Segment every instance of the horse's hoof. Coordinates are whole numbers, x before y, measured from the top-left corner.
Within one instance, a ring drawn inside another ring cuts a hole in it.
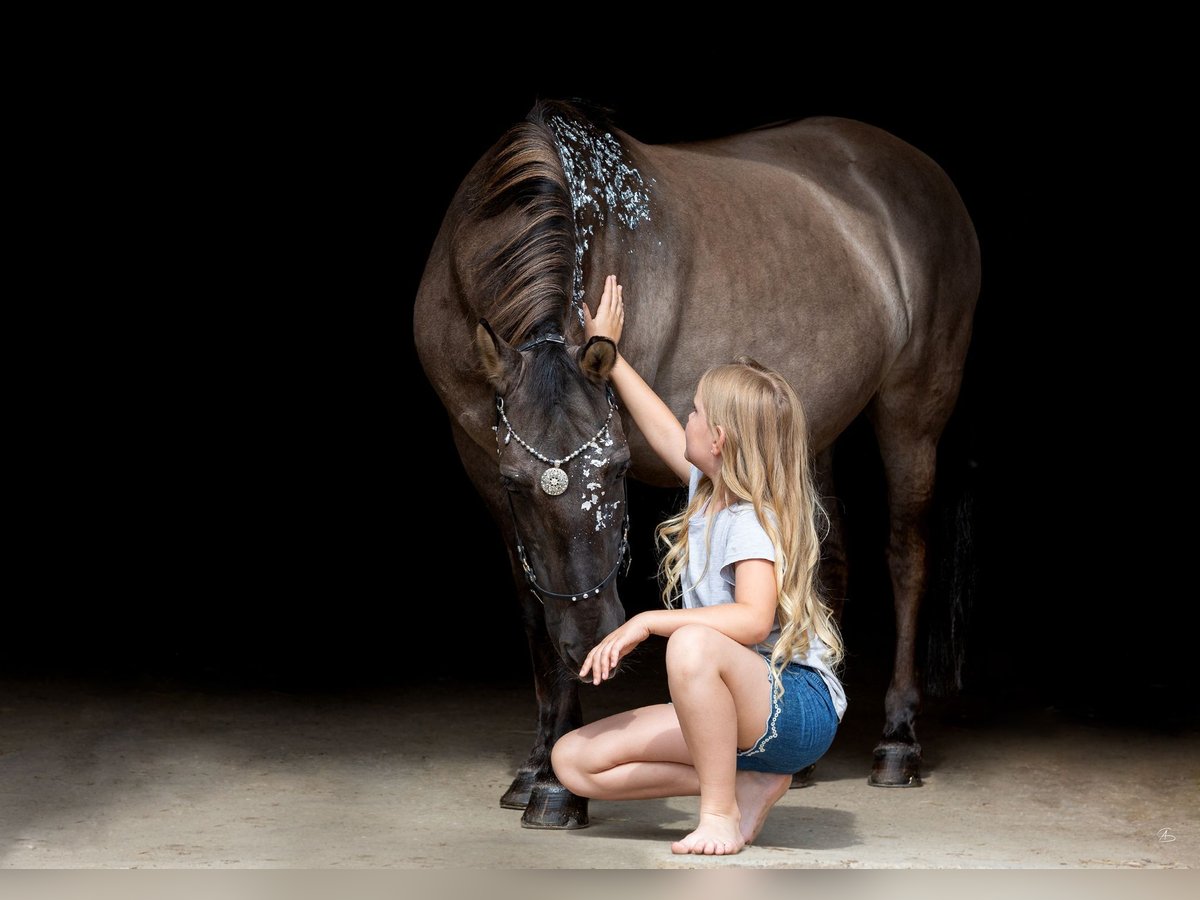
[[[913,787],[922,786],[919,770],[921,757],[921,749],[919,744],[893,741],[879,743],[874,750],[874,758],[872,770],[868,780],[869,785],[883,787]]]
[[[526,809],[535,779],[532,773],[528,774],[520,774],[516,777],[500,800],[500,807],[508,809]]]
[[[801,788],[811,786],[815,783],[813,777],[813,773],[815,769],[816,763],[814,763],[793,774],[792,780],[789,789]]]
[[[563,830],[584,828],[590,824],[588,816],[588,799],[573,794],[564,787],[540,787],[533,788],[520,824],[526,828]]]

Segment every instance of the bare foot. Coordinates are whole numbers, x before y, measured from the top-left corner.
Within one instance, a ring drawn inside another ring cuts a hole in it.
[[[672,843],[672,852],[678,854],[728,855],[737,853],[743,848],[744,842],[737,819],[709,813],[701,813],[698,827],[682,839]]]
[[[778,774],[739,769],[736,774],[735,787],[736,800],[741,816],[740,832],[745,844],[749,844],[754,841],[766,820],[771,809],[779,799],[787,793],[792,780],[792,774]]]

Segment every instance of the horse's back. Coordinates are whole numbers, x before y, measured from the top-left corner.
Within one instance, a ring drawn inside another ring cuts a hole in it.
[[[747,179],[763,179],[763,165],[791,174],[806,191],[819,193],[831,207],[853,212],[879,224],[899,250],[911,241],[914,253],[927,260],[934,251],[945,265],[945,254],[955,258],[955,262],[968,266],[979,256],[976,235],[965,206],[953,182],[938,163],[921,150],[882,128],[849,118],[833,116],[813,116],[705,140],[646,146],[652,154],[655,147],[731,161],[731,173],[744,168]],[[940,247],[929,247],[929,241],[944,242]],[[738,167],[737,163],[758,164]]]
[[[882,128],[852,119],[833,116],[815,116],[711,139],[650,146],[668,147],[688,152],[770,165],[782,168],[844,196],[878,193],[885,196],[890,188],[901,190],[924,187],[927,194],[929,189],[947,188],[957,198],[957,192],[943,169],[924,152]]]
[[[821,444],[831,439],[862,409],[894,365],[917,346],[923,358],[951,341],[969,319],[978,291],[978,243],[963,202],[946,173],[928,156],[885,130],[851,119],[823,115],[701,141],[633,146],[635,156],[655,177],[650,194],[653,225],[657,190],[658,228],[671,236],[672,252],[656,257],[639,272],[644,302],[658,307],[641,328],[631,318],[630,353],[656,371],[655,387],[682,406],[701,371],[713,360],[746,351],[781,369],[803,393]],[[676,333],[668,347],[662,343],[663,331]]]

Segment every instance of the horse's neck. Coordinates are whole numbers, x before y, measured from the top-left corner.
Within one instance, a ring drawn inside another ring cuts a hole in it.
[[[626,308],[626,325],[620,343],[620,351],[623,357],[677,414],[690,398],[695,384],[680,384],[677,373],[689,369],[686,365],[680,366],[675,354],[686,351],[686,337],[678,332],[682,325],[681,310],[675,306],[680,296],[676,272],[659,270],[655,265],[636,258],[638,254],[624,253],[609,255],[598,253],[593,258],[593,280],[601,283],[608,272],[615,273],[624,289],[623,295]]]

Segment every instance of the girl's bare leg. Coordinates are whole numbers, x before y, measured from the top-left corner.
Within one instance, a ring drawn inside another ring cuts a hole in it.
[[[721,855],[740,851],[745,843],[736,794],[736,754],[738,747],[749,747],[762,735],[771,710],[766,664],[761,656],[714,629],[699,625],[689,625],[675,631],[668,640],[666,662],[671,693],[686,743],[691,750],[700,790],[700,822],[696,829],[672,846],[672,852]]]
[[[741,819],[741,832],[746,844],[753,843],[766,820],[773,805],[786,794],[792,781],[792,774],[778,774],[744,770],[737,771],[735,791]]]
[[[561,737],[553,746],[551,762],[556,775],[567,788],[580,796],[608,800],[642,799],[700,794],[700,787],[674,706],[664,703],[630,710],[588,724]]]
[[[640,799],[700,794],[700,823],[694,831],[672,845],[673,852],[721,855],[740,851],[746,841],[737,802],[741,795],[753,810],[745,826],[755,834],[774,800],[764,800],[762,786],[745,779],[748,790],[736,789],[736,748],[750,746],[762,735],[772,709],[766,665],[762,657],[712,628],[691,624],[675,631],[668,641],[666,662],[673,703],[643,707],[588,724],[560,738],[552,750],[552,764],[559,780],[576,794],[597,799]]]

